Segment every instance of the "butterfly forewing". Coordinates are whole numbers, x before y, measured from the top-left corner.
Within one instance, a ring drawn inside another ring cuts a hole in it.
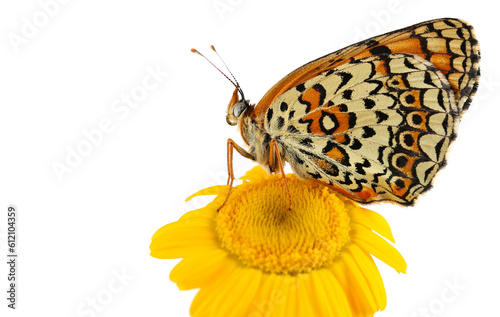
[[[335,68],[354,59],[361,59],[369,56],[396,53],[408,53],[415,54],[431,62],[444,74],[451,86],[456,96],[457,106],[461,111],[467,109],[476,90],[479,78],[479,46],[475,36],[474,29],[467,22],[456,19],[436,19],[391,32],[363,41],[317,59],[306,64],[287,75],[269,90],[257,105],[255,111],[257,115],[265,113],[272,102],[280,95],[286,91],[308,80],[329,69]]]
[[[411,204],[419,194],[429,188],[434,175],[445,163],[445,157],[449,144],[455,137],[457,123],[462,112],[467,108],[476,89],[479,76],[479,51],[472,27],[463,21],[452,19],[442,19],[426,22],[364,41],[328,55],[305,65],[288,75],[271,89],[254,110],[254,115],[269,135],[276,140],[295,173],[304,178],[317,180],[361,202],[389,200],[403,204]]]

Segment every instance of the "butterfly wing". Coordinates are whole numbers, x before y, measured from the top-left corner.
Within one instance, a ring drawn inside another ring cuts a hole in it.
[[[284,92],[326,71],[337,67],[354,59],[360,59],[368,56],[395,53],[409,53],[417,55],[431,62],[445,75],[455,94],[457,105],[462,111],[467,109],[477,88],[479,77],[479,64],[480,56],[479,47],[473,27],[463,20],[448,18],[427,21],[365,40],[314,60],[300,67],[286,76],[278,82],[268,91],[257,105],[255,109],[256,116],[263,115],[275,99]]]
[[[446,19],[431,21],[371,39],[314,61],[293,72],[269,91],[286,89],[277,96],[272,96],[272,102],[263,113],[264,128],[280,144],[285,156],[295,173],[304,178],[317,180],[361,202],[389,200],[403,204],[412,204],[416,197],[431,186],[431,181],[437,172],[445,163],[445,156],[449,144],[455,137],[455,129],[460,115],[467,107],[476,88],[479,74],[479,52],[472,28],[462,21]],[[464,54],[454,55],[459,50]],[[436,48],[442,44],[447,48]]]
[[[298,175],[307,179],[315,179],[361,202],[381,200],[390,200],[403,204],[409,204],[423,191],[430,186],[430,182],[437,171],[444,163],[444,157],[450,142],[455,136],[454,131],[459,114],[451,87],[442,73],[431,63],[417,56],[409,54],[391,54],[368,57],[347,63],[313,78],[280,95],[270,107],[264,122],[265,129],[281,145],[286,159]]]

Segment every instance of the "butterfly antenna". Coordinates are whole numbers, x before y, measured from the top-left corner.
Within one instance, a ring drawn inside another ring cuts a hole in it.
[[[233,74],[222,58],[216,50],[214,46],[212,45],[211,44],[211,49],[215,52],[226,68],[232,77],[234,81],[237,85],[236,87],[237,87],[239,91],[242,96],[242,99],[245,100],[244,97],[243,92],[241,88],[241,87]]]
[[[191,51],[192,52],[197,54],[201,56],[206,60],[215,68],[227,79],[241,92],[241,89],[238,84],[232,81],[234,80],[232,80],[216,66],[207,58],[202,54],[198,51],[196,49],[192,48]],[[233,77],[234,79],[234,76]]]

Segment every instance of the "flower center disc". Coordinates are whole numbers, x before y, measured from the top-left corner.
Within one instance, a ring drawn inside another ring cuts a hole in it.
[[[281,175],[274,175],[262,179],[246,182],[234,188],[225,206],[220,210],[216,220],[216,229],[223,247],[236,256],[244,265],[259,268],[266,272],[288,274],[304,273],[330,264],[349,240],[350,220],[344,204],[336,195],[333,190],[312,181],[301,180],[292,175],[287,175],[287,183],[292,199],[292,208],[289,210],[289,200]]]

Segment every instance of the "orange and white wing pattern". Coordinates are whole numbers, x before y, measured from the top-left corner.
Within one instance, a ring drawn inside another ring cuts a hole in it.
[[[422,23],[361,42],[313,61],[292,72],[272,88],[255,108],[254,115],[257,121],[261,121],[266,132],[277,141],[285,158],[290,164],[295,173],[304,178],[317,180],[360,202],[366,203],[383,200],[388,200],[410,206],[419,194],[430,188],[433,177],[444,164],[448,146],[456,136],[456,129],[460,116],[468,107],[477,88],[479,76],[479,47],[472,27],[464,21],[453,19],[439,19]]]

